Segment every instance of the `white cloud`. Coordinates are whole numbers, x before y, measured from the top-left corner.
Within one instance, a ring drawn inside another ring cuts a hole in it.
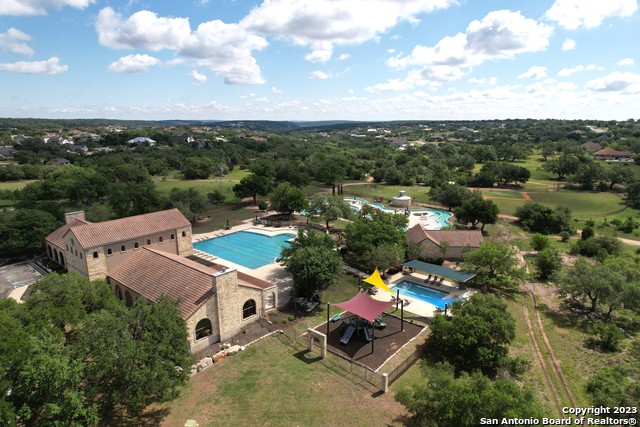
[[[384,83],[380,83],[373,86],[367,87],[364,89],[368,92],[372,93],[379,92],[398,91],[402,91],[410,89],[414,87],[414,84],[404,79],[399,79],[391,79]]]
[[[400,55],[387,60],[387,64],[396,68],[402,68],[412,65],[446,65],[464,67],[468,67],[481,64],[487,60],[494,59],[510,58],[520,53],[544,51],[548,45],[553,28],[539,23],[534,20],[523,17],[520,13],[506,10],[492,11],[481,20],[475,20],[470,23],[465,32],[443,38],[434,47],[426,47],[418,44],[410,55],[404,56]]]
[[[274,86],[271,87],[271,92],[277,94],[284,92],[280,89]]]
[[[27,15],[31,16],[36,15],[46,15],[48,10],[51,9],[59,10],[65,6],[68,6],[79,9],[83,9],[91,4],[95,3],[95,0],[2,0],[0,3],[0,15],[11,15],[16,16],[23,15]]]
[[[179,57],[191,61],[196,67],[205,67],[224,77],[225,84],[261,84],[265,82],[255,59],[252,55],[252,51],[262,49],[268,45],[264,38],[250,33],[237,24],[227,24],[218,20],[203,22],[192,32],[188,18],[166,18],[149,11],[140,11],[125,19],[108,6],[100,11],[95,25],[100,44],[113,49],[145,49],[156,51],[165,49],[174,50]]]
[[[630,58],[624,58],[617,63],[617,65],[623,66],[627,66],[634,65],[635,62],[634,59]]]
[[[620,73],[622,72],[615,71],[606,76],[594,79],[587,83],[587,87],[593,91],[608,92],[620,92],[626,94],[633,94],[640,93],[640,74],[628,72]]]
[[[459,2],[455,0],[364,0],[316,0],[312,2],[296,0],[268,0],[252,10],[239,24],[256,33],[289,39],[296,45],[311,47],[311,53],[304,58],[313,62],[326,62],[331,58],[334,46],[362,44],[377,37],[402,21],[415,22],[417,15],[448,7]]]
[[[343,53],[345,54],[341,54],[338,58],[340,60],[345,60],[349,58],[350,58],[350,54]]]
[[[178,52],[180,56],[191,59],[199,66],[203,66],[224,77],[225,84],[265,84],[256,60],[252,55],[252,50],[261,50],[267,46],[266,40],[262,37],[251,34],[236,24],[227,24],[218,20],[201,23]]]
[[[546,19],[557,22],[563,28],[572,30],[580,28],[594,28],[600,26],[603,20],[610,17],[627,17],[632,15],[638,10],[637,0],[556,0],[551,7],[545,14]]]
[[[324,80],[329,79],[335,77],[330,73],[326,73],[319,70],[315,70],[317,71],[312,71],[309,76],[310,79],[315,79]]]
[[[567,51],[575,49],[576,45],[576,41],[572,39],[566,38],[568,39],[565,39],[562,45],[562,49],[563,51]]]
[[[0,63],[0,71],[28,74],[56,74],[68,71],[68,65],[61,65],[58,57],[52,57],[45,61],[32,61],[34,62],[23,61],[12,63]]]
[[[548,71],[548,67],[538,66],[531,66],[525,73],[518,75],[518,79],[541,79],[545,77],[546,77]]]
[[[387,49],[387,53],[392,54],[396,52],[396,49],[390,48],[392,49]]]
[[[100,44],[111,49],[147,49],[153,51],[159,51],[165,49],[178,49],[184,44],[191,32],[188,18],[168,18],[158,17],[156,13],[149,11],[140,11],[123,20],[121,15],[108,6],[99,11],[95,26]]]
[[[268,103],[269,101],[270,100],[266,97],[258,97],[260,98],[256,98],[255,101],[261,103]]]
[[[561,77],[568,77],[576,73],[586,71],[602,70],[604,69],[593,64],[586,65],[588,66],[579,65],[569,68],[563,68],[559,71],[557,75]]]
[[[424,67],[417,71],[413,69],[404,80],[393,79],[381,84],[368,87],[368,91],[387,90],[402,90],[422,85],[429,85],[433,88],[444,82],[457,80],[471,72],[471,68],[488,60],[511,58],[518,54],[546,50],[552,31],[551,27],[538,23],[534,20],[523,17],[520,13],[506,10],[500,10],[488,13],[482,20],[474,20],[468,26],[465,33],[445,37],[432,47],[416,45],[411,53],[405,56],[401,54],[387,59],[387,65],[396,68],[404,68],[414,65]]]
[[[109,71],[117,73],[137,73],[146,72],[151,67],[158,64],[160,60],[154,57],[144,54],[136,54],[134,55],[128,55],[120,58],[116,61],[112,62],[108,67]]]
[[[194,69],[189,74],[194,80],[194,84],[197,85],[201,85],[206,83],[208,79],[207,80],[207,76],[201,73]]]
[[[8,52],[30,56],[36,52],[26,43],[31,40],[31,36],[13,27],[7,30],[6,33],[0,33],[0,51]]]

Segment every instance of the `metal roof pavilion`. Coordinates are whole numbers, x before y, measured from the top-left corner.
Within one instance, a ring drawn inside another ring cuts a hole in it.
[[[476,276],[476,274],[468,273],[456,270],[446,267],[438,265],[428,263],[416,260],[405,262],[404,266],[439,276],[442,276],[450,278],[456,281],[464,283]]]

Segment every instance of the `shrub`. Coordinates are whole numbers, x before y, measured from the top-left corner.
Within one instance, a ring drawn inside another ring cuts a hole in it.
[[[583,229],[581,233],[581,239],[584,240],[594,236],[595,234],[595,232],[592,226],[588,225],[586,225]]]
[[[539,233],[537,233],[532,236],[531,240],[531,244],[534,250],[539,251],[543,250],[549,246],[550,242],[549,238]]]
[[[258,204],[258,206],[259,210],[264,211],[266,211],[268,207],[268,206],[267,202],[264,201],[260,201]]]
[[[621,342],[624,338],[624,335],[616,325],[612,323],[604,323],[600,322],[593,326],[593,330],[595,337],[595,343],[599,346],[602,351],[611,352],[615,352],[619,351]]]
[[[568,242],[570,239],[571,235],[572,234],[567,231],[564,231],[560,233],[561,241],[564,242]]]

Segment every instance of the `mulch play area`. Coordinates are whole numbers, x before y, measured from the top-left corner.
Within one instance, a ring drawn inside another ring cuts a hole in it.
[[[329,334],[327,338],[329,352],[335,353],[364,365],[374,370],[378,369],[384,362],[423,330],[424,326],[404,320],[404,331],[401,331],[401,318],[382,313],[382,320],[387,326],[382,329],[376,328],[375,335],[374,352],[371,351],[372,343],[366,341],[363,334],[354,333],[352,337],[347,344],[342,344],[340,341],[345,329],[352,319],[358,317],[346,311],[337,322],[329,322]],[[326,322],[314,329],[325,334],[327,333]]]

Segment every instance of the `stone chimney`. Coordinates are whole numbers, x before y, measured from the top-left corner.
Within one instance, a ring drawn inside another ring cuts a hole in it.
[[[73,212],[65,213],[65,224],[69,224],[73,219],[77,219],[79,220],[86,221],[85,216],[85,212],[83,211],[77,211]]]
[[[219,324],[220,338],[223,341],[230,338],[240,330],[242,321],[242,299],[238,288],[237,269],[228,268],[212,275],[212,287],[217,303]]]

